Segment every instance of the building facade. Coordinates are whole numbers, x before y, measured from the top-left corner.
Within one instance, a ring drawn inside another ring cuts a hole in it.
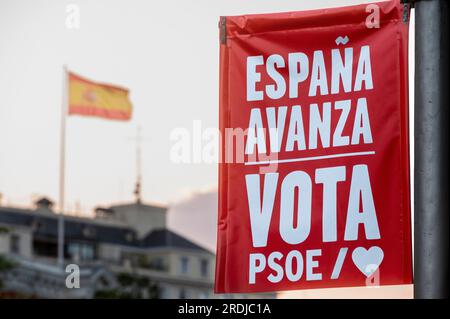
[[[65,264],[71,264],[79,267],[80,277],[80,288],[68,288],[66,270],[56,266],[57,257],[58,215],[54,213],[51,200],[43,198],[36,202],[36,209],[20,209],[8,207],[0,207],[0,255],[13,262],[14,268],[0,274],[4,290],[11,290],[33,296],[47,298],[92,298],[99,295],[99,292],[136,289],[121,286],[121,278],[138,278],[137,282],[145,282],[153,287],[154,295],[143,292],[142,297],[173,298],[211,298],[222,297],[213,294],[215,254],[170,230],[166,226],[166,208],[154,205],[147,205],[139,202],[96,209],[94,218],[84,218],[65,216],[65,241],[64,246]],[[228,295],[225,297],[274,297],[270,295]]]

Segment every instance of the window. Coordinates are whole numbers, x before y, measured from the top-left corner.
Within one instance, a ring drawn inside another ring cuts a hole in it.
[[[179,299],[186,299],[187,297],[187,293],[185,288],[181,288],[179,291]]]
[[[187,274],[188,272],[189,265],[189,261],[188,257],[181,257],[180,260],[180,273],[183,274]]]
[[[80,258],[80,248],[78,244],[76,243],[69,243],[68,246],[68,252],[70,256],[74,261],[78,261]]]
[[[19,254],[20,252],[20,236],[16,234],[12,234],[10,238],[10,251],[13,253]]]
[[[82,260],[93,260],[95,256],[94,255],[94,247],[91,245],[87,244],[81,246],[81,256]]]
[[[209,263],[207,259],[202,259],[200,263],[200,272],[202,277],[207,277],[209,273]]]
[[[71,242],[69,243],[68,244],[68,252],[71,258],[75,261],[86,261],[93,260],[95,257],[95,252],[94,247],[92,244],[86,243]]]
[[[90,238],[94,237],[96,232],[94,227],[89,226],[87,226],[83,228],[82,232],[84,236]]]
[[[164,262],[162,258],[154,258],[156,259],[152,260],[151,266],[152,266],[151,268],[158,270],[165,270],[166,268]]]
[[[208,291],[203,291],[199,293],[199,299],[207,299],[209,298],[209,294]]]

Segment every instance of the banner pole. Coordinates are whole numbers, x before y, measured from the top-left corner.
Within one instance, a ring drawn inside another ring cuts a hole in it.
[[[448,126],[449,92],[447,86],[449,82],[448,63],[449,5],[446,0],[415,1],[415,116],[414,185],[415,202],[414,215],[414,292],[415,298],[448,298],[448,265],[449,242],[448,167],[449,160],[448,153]]]
[[[60,143],[59,184],[59,205],[58,228],[58,240],[57,263],[60,268],[64,269],[64,215],[65,193],[65,155],[66,133],[66,120],[68,105],[68,70],[66,65],[64,65],[63,69],[62,102],[61,114]]]

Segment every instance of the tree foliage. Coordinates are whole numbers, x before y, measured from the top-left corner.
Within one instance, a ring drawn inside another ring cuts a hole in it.
[[[107,289],[97,290],[94,295],[94,299],[147,299],[145,298],[154,299],[159,299],[159,290],[157,285],[151,281],[148,277],[127,273],[118,273],[117,276],[118,287],[114,289]]]

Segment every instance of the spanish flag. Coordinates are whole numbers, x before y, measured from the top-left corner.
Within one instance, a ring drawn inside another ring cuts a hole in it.
[[[77,115],[92,116],[117,120],[130,120],[132,112],[132,105],[128,97],[129,93],[128,89],[107,84],[99,83],[89,80],[73,73],[69,71],[68,76],[69,87],[68,106],[68,111],[69,115]]]

